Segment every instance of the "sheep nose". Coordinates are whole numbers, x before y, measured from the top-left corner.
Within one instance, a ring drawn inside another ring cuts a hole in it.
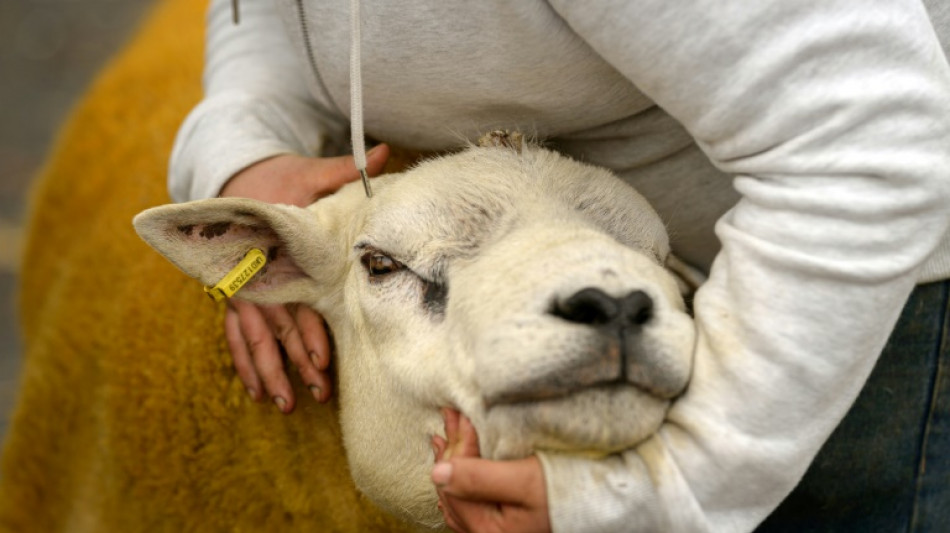
[[[556,302],[553,314],[561,318],[578,324],[595,325],[614,325],[621,328],[631,326],[640,326],[650,321],[653,314],[653,300],[644,292],[639,290],[633,291],[622,297],[613,297],[596,288],[585,288],[565,299]]]

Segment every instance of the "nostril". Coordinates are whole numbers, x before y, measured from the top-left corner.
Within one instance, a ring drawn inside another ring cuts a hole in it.
[[[639,290],[633,291],[622,297],[614,297],[597,288],[585,288],[567,298],[556,301],[551,314],[577,324],[596,325],[613,324],[621,328],[628,326],[640,326],[652,320],[654,307],[653,300],[644,292]]]
[[[620,303],[622,318],[627,324],[638,325],[642,325],[650,321],[653,316],[653,302],[649,295],[642,291],[637,290],[630,293],[623,298]]]
[[[595,325],[612,322],[621,312],[621,302],[596,288],[585,288],[565,299],[556,301],[553,313],[556,316],[575,323]]]

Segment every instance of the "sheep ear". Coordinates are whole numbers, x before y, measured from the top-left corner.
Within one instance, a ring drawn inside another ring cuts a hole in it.
[[[327,230],[320,227],[314,212],[298,207],[270,204],[249,199],[219,198],[156,207],[142,212],[134,218],[133,225],[141,238],[185,273],[210,287],[215,285],[234,269],[252,248],[261,249],[268,261],[238,292],[238,297],[258,303],[317,302],[323,283],[343,261],[343,251],[334,249]]]

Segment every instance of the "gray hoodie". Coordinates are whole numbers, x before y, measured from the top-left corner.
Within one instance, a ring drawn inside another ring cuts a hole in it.
[[[574,2],[567,1],[387,2],[362,1],[362,70],[365,130],[376,139],[420,150],[448,150],[495,128],[519,129],[578,159],[611,168],[648,198],[669,226],[675,253],[711,274],[694,301],[699,338],[690,390],[671,407],[667,422],[654,437],[628,452],[599,461],[542,453],[553,528],[563,531],[749,531],[789,493],[861,389],[914,282],[944,279],[950,274],[950,81],[946,47],[950,41],[950,6],[933,0],[822,0],[682,3],[665,0]],[[175,201],[215,196],[230,176],[253,163],[277,154],[336,155],[347,151],[349,124],[349,6],[312,0],[241,0],[241,25],[232,25],[230,1],[219,0],[210,9],[204,98],[181,128],[172,159],[169,185]]]

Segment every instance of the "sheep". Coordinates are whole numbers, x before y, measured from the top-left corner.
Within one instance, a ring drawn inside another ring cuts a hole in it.
[[[498,459],[522,458],[537,450],[602,455],[632,447],[657,429],[672,398],[683,392],[688,380],[694,332],[675,279],[664,266],[670,251],[664,226],[644,198],[612,174],[535,146],[509,146],[509,135],[495,131],[477,147],[422,163],[409,171],[375,180],[371,200],[354,183],[307,208],[273,205],[247,199],[213,199],[151,208],[134,218],[140,236],[187,274],[210,286],[216,285],[251,250],[264,251],[251,264],[265,264],[260,272],[236,273],[245,284],[237,296],[258,303],[303,303],[321,312],[333,333],[337,352],[342,434],[350,471],[358,489],[398,518],[427,527],[442,526],[436,493],[427,475],[433,463],[429,437],[440,432],[439,407],[452,406],[470,418],[478,432],[482,456]]]

